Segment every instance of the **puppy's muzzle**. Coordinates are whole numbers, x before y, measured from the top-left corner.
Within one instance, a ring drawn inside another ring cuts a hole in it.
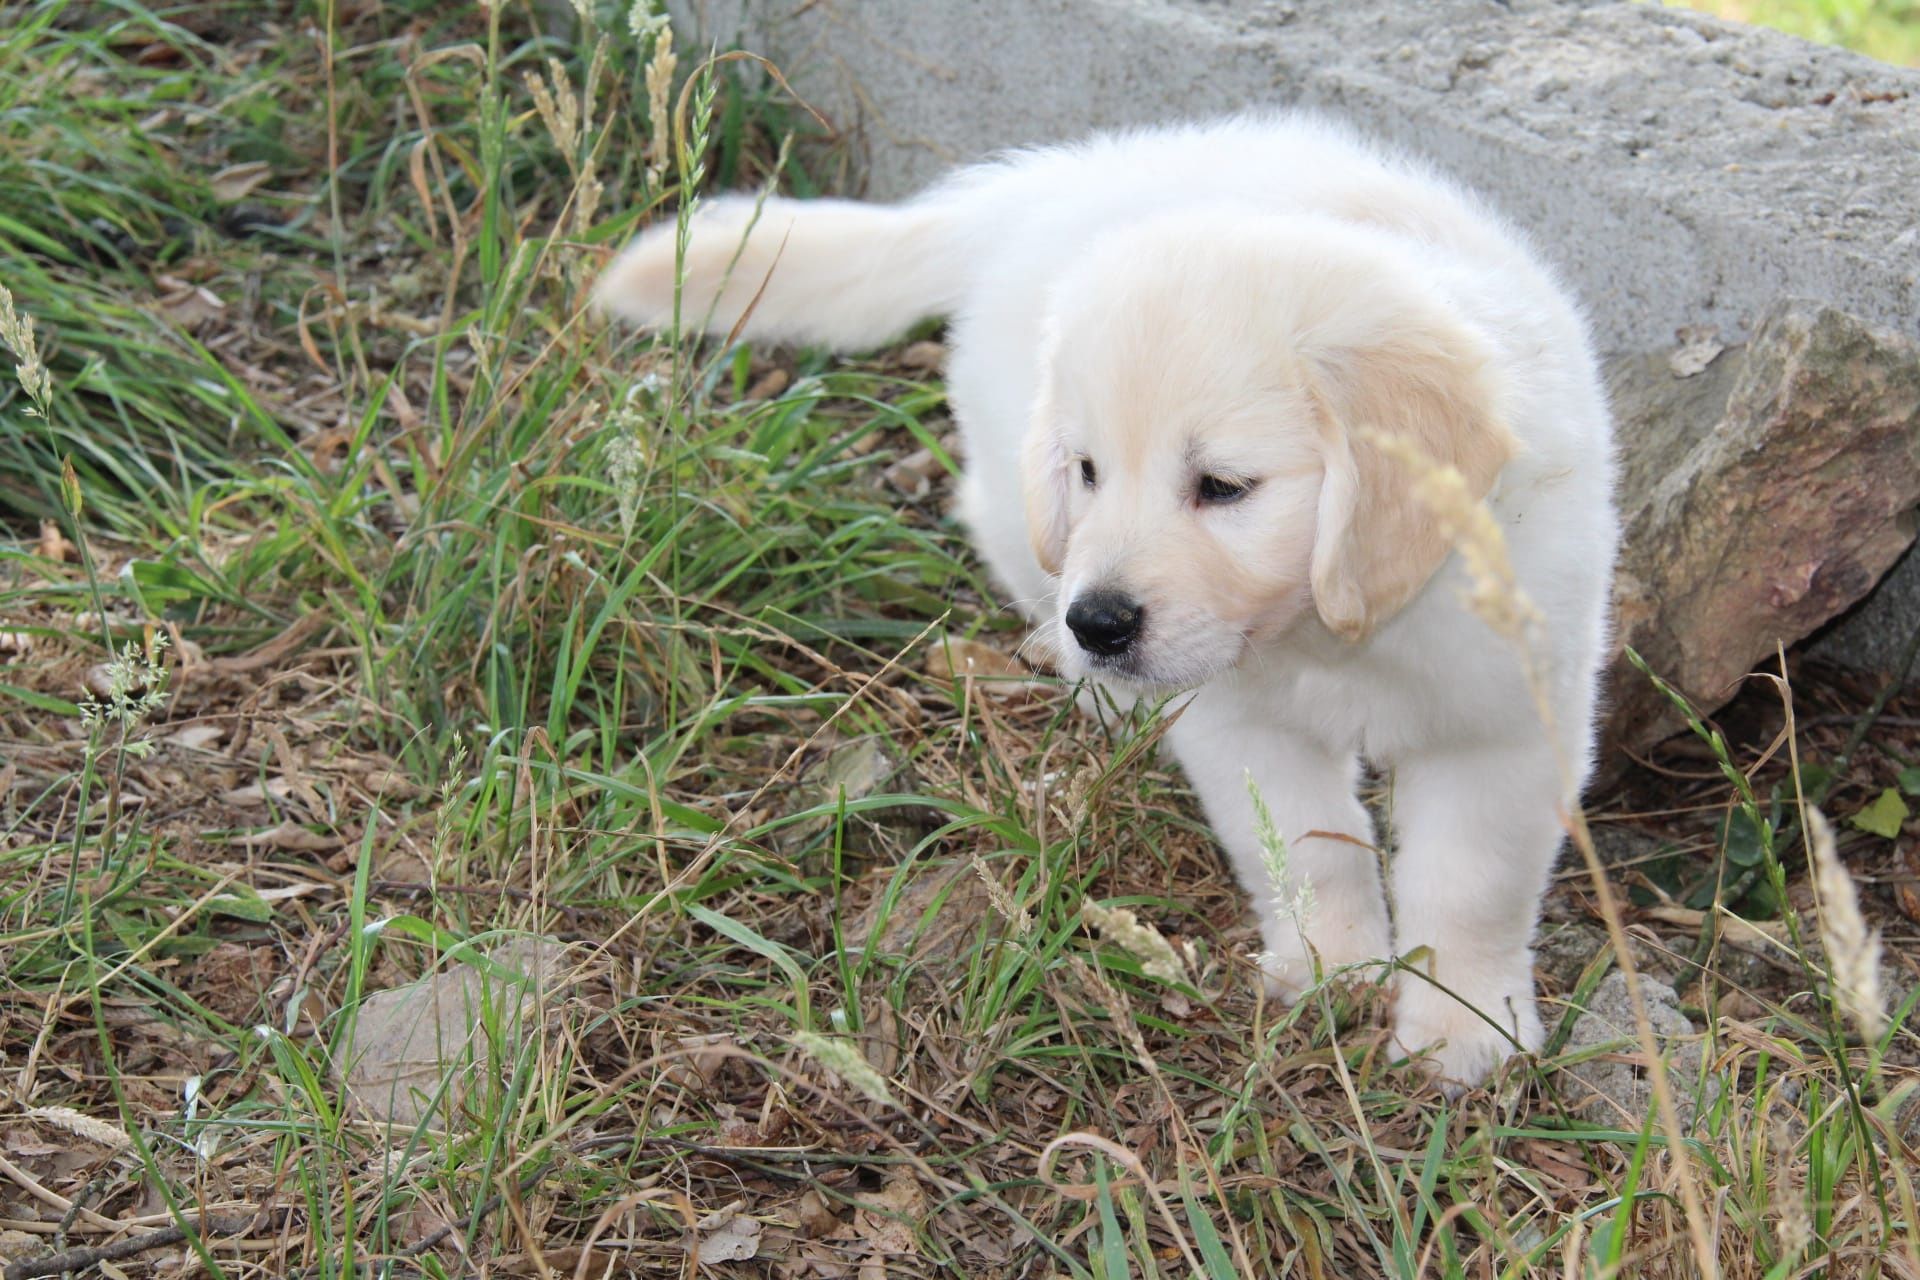
[[[1064,620],[1081,648],[1092,655],[1109,657],[1124,653],[1133,643],[1141,630],[1144,608],[1122,593],[1109,590],[1093,590],[1082,594],[1069,606]]]

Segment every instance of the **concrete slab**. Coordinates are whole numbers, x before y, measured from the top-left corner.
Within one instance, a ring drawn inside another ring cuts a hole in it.
[[[1621,379],[1669,376],[1658,356],[1704,337],[1740,344],[1771,305],[1785,297],[1807,298],[1899,332],[1920,333],[1920,74],[1768,32],[1652,4],[1564,0],[914,0],[673,0],[682,36],[751,48],[776,60],[807,99],[858,136],[874,197],[901,196],[950,165],[1005,146],[1072,138],[1094,129],[1278,104],[1318,107],[1426,156],[1485,194],[1530,233],[1587,306],[1598,341]],[[1909,554],[1878,592],[1819,641],[1822,652],[1857,665],[1884,666],[1920,619],[1920,558]],[[1657,454],[1682,453],[1714,421],[1677,417]]]

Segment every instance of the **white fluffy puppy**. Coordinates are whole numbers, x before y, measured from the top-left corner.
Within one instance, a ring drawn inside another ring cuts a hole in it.
[[[1322,967],[1411,955],[1424,974],[1395,981],[1397,1044],[1449,1080],[1470,1082],[1542,1036],[1531,971],[1531,937],[1568,806],[1587,773],[1617,531],[1608,412],[1575,307],[1514,233],[1460,189],[1329,124],[1295,116],[1259,115],[1027,151],[961,171],[905,205],[842,202],[715,199],[695,218],[683,266],[682,324],[755,337],[869,348],[929,314],[951,317],[949,393],[966,444],[961,513],[997,579],[1056,642],[1065,672],[1135,689],[1194,689],[1169,738],[1262,919],[1271,987],[1295,993]],[[1464,572],[1433,516],[1368,431],[1396,434],[1460,473],[1503,528],[1520,583],[1541,612],[1552,730],[1544,729],[1515,651],[1463,605]],[[608,269],[598,293],[604,307],[650,327],[671,323],[677,255],[670,226],[646,233]],[[1313,902],[1301,925],[1277,910],[1300,886],[1269,884],[1256,837],[1248,776],[1268,806]],[[1362,758],[1393,770],[1392,926],[1369,815],[1354,795]]]

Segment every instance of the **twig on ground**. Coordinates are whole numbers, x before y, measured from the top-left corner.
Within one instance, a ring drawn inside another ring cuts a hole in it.
[[[71,1248],[39,1258],[23,1259],[10,1263],[0,1275],[5,1280],[27,1280],[87,1270],[101,1263],[114,1261],[184,1241],[189,1231],[178,1223],[161,1229],[102,1245]],[[200,1220],[195,1229],[199,1235],[233,1236],[246,1234],[260,1221],[260,1214],[246,1219],[210,1217]]]

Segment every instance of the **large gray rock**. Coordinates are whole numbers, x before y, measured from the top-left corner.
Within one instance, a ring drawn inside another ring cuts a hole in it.
[[[1639,1045],[1634,1014],[1624,974],[1615,971],[1598,984],[1572,1028],[1562,1058],[1580,1058],[1563,1069],[1557,1078],[1561,1092],[1575,1112],[1589,1122],[1614,1128],[1639,1129],[1656,1106],[1649,1066]],[[1703,1053],[1700,1034],[1680,1008],[1672,986],[1642,974],[1639,982],[1648,1020],[1666,1065],[1669,1087],[1681,1128],[1691,1128],[1704,1100],[1708,1106],[1718,1091],[1718,1080],[1702,1077]]]
[[[1698,705],[1717,706],[1743,675],[1774,652],[1776,643],[1791,645],[1859,601],[1912,544],[1920,495],[1920,346],[1895,332],[1868,326],[1831,308],[1786,303],[1767,316],[1751,341],[1691,379],[1651,370],[1639,381],[1640,398],[1617,396],[1624,438],[1673,445],[1662,425],[1678,412],[1714,423],[1708,433],[1676,456],[1630,457],[1622,486],[1626,534],[1616,590],[1619,638]],[[1622,661],[1615,666],[1610,729],[1616,739],[1646,744],[1683,727],[1671,703]],[[1668,388],[1697,381],[1698,392]]]
[[[866,152],[871,194],[897,197],[953,163],[1008,145],[1072,138],[1092,129],[1274,104],[1323,108],[1426,155],[1485,194],[1522,225],[1581,298],[1624,402],[1663,402],[1666,410],[1631,425],[1623,443],[1634,502],[1642,499],[1717,429],[1746,344],[1783,298],[1810,298],[1888,332],[1914,334],[1920,321],[1920,74],[1674,8],[1615,0],[1423,0],[972,0],[962,5],[909,0],[673,0],[683,36],[748,46],[778,61],[804,96],[850,132]],[[1824,652],[1859,665],[1883,667],[1920,612],[1920,561],[1908,555],[1883,589],[1820,642]],[[1652,386],[1682,360],[1718,343],[1734,349],[1682,388]],[[1655,601],[1673,633],[1684,632],[1686,600]],[[1859,593],[1851,587],[1810,597],[1842,607]],[[1781,640],[1798,639],[1808,608],[1794,614]],[[1757,521],[1745,531],[1758,540],[1786,525]],[[1755,490],[1751,503],[1762,510],[1775,495]]]

